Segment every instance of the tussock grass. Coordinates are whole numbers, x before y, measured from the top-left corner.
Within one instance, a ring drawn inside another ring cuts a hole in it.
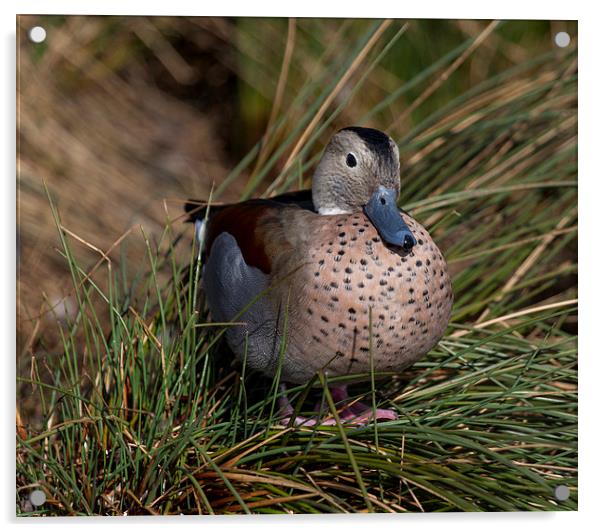
[[[577,238],[576,123],[576,50],[548,52],[504,70],[424,117],[412,128],[389,121],[403,157],[401,205],[429,229],[450,263],[456,299],[447,335],[430,354],[402,375],[353,386],[356,397],[399,411],[399,420],[358,427],[341,425],[323,375],[312,382],[326,393],[325,409],[338,420],[335,426],[301,427],[279,425],[276,415],[279,387],[233,362],[222,338],[226,326],[209,322],[198,287],[201,273],[190,230],[168,220],[160,239],[134,234],[146,244],[146,261],[134,279],[107,258],[91,275],[77,259],[73,246],[82,244],[62,228],[59,210],[51,203],[65,261],[70,268],[77,307],[76,315],[56,317],[64,350],[32,363],[31,376],[20,378],[40,403],[41,421],[17,427],[17,511],[22,515],[283,513],[568,510],[577,509],[577,439],[576,242]],[[271,131],[216,190],[216,197],[245,170],[253,167],[243,197],[285,190],[307,182],[319,151],[314,148],[336,127],[338,117],[407,31],[401,23],[372,22],[343,62],[329,64],[297,92],[292,104],[275,114]],[[429,87],[450,69],[479,36],[475,35],[400,86],[381,105],[383,110],[405,91]],[[349,89],[325,106],[338,83],[354,66],[362,66]],[[37,510],[27,503],[27,495],[36,486],[46,491],[48,502]],[[302,408],[310,386],[289,389],[290,402]],[[554,499],[554,488],[566,484],[572,492],[567,502]],[[272,181],[265,179],[284,155],[289,158]],[[378,105],[357,122],[374,124]],[[262,149],[262,165],[252,166]],[[380,31],[387,37],[371,40]]]

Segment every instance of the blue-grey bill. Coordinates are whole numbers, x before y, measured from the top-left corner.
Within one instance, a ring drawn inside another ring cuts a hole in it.
[[[378,231],[382,239],[388,244],[401,247],[406,251],[410,251],[416,243],[416,239],[401,216],[396,204],[396,194],[394,190],[386,188],[381,185],[373,194],[371,198],[364,208],[364,211]]]

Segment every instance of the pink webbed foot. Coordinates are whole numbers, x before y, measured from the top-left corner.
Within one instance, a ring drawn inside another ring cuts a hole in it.
[[[368,424],[372,421],[385,420],[395,420],[398,416],[394,410],[386,409],[376,409],[373,411],[372,407],[363,403],[357,401],[347,405],[343,405],[339,412],[339,417],[342,422],[362,426]],[[294,421],[294,425],[299,426],[309,426],[322,425],[329,426],[337,424],[334,416],[330,415],[325,419],[321,419],[320,413],[328,413],[324,411],[324,401],[317,404],[315,408],[316,416],[308,417],[296,415]],[[279,399],[280,414],[283,418],[280,422],[287,426],[294,414],[294,410],[291,405],[286,396],[286,388],[283,384],[281,387],[283,394]],[[332,387],[331,392],[335,404],[348,400],[347,385]]]
[[[355,401],[343,407],[339,414],[342,421],[360,426],[368,424],[374,420],[394,420],[398,417],[396,411],[389,409],[377,409],[373,410],[371,406],[361,402]],[[333,387],[331,391],[332,396],[335,403],[344,401],[348,399],[347,386],[343,385],[337,387]]]
[[[293,424],[296,426],[314,426],[318,424],[331,424],[329,423],[320,423],[320,420],[318,416],[310,417],[306,417],[298,415],[295,415],[294,410],[286,394],[286,386],[282,383],[280,387],[282,394],[278,399],[279,409],[279,415],[283,418],[279,421],[283,425],[288,425],[293,417],[294,416]]]

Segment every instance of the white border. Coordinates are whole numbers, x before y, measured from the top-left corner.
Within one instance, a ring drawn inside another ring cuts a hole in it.
[[[417,2],[366,2],[305,0],[300,3],[256,1],[250,2],[221,0],[216,2],[170,0],[137,3],[112,0],[55,0],[51,2],[26,1],[1,3],[3,81],[0,85],[3,123],[1,149],[6,164],[2,184],[2,270],[0,290],[3,302],[2,337],[7,348],[2,352],[4,386],[2,416],[1,456],[4,462],[0,497],[3,521],[12,529],[20,524],[29,527],[33,522],[14,519],[14,426],[15,250],[15,58],[15,15],[31,13],[83,14],[300,16],[343,17],[464,18],[579,19],[579,133],[579,236],[580,304],[579,308],[580,348],[579,512],[557,513],[440,514],[397,516],[286,516],[255,518],[218,518],[212,519],[186,518],[121,518],[60,519],[37,522],[47,530],[59,529],[68,524],[94,526],[141,526],[163,530],[165,526],[225,528],[243,526],[247,529],[282,528],[304,530],[313,525],[337,526],[363,531],[371,525],[382,531],[417,525],[423,530],[497,531],[515,527],[520,530],[526,526],[566,532],[568,528],[591,529],[590,524],[599,521],[600,467],[600,429],[600,395],[602,374],[600,341],[596,334],[601,313],[600,262],[602,252],[600,228],[601,174],[600,96],[602,92],[600,43],[602,19],[591,1],[545,1],[505,0],[499,3],[466,0]]]

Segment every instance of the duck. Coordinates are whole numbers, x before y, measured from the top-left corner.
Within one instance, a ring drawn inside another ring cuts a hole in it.
[[[202,286],[212,321],[228,324],[224,338],[235,356],[248,367],[268,377],[278,377],[284,386],[306,384],[320,374],[328,378],[358,375],[368,379],[371,374],[399,374],[425,356],[443,336],[449,321],[453,302],[452,285],[446,261],[425,227],[397,205],[401,187],[399,148],[392,138],[381,130],[351,125],[336,132],[327,144],[313,175],[311,189],[287,193],[265,199],[258,198],[227,205],[213,205],[191,200],[185,206],[202,250]],[[359,402],[346,406],[347,384],[332,387],[332,398],[343,403],[339,419],[360,424],[397,418],[394,409],[374,409]],[[295,414],[284,393],[281,398],[281,413],[287,421]],[[321,420],[296,416],[298,424],[317,424]]]

